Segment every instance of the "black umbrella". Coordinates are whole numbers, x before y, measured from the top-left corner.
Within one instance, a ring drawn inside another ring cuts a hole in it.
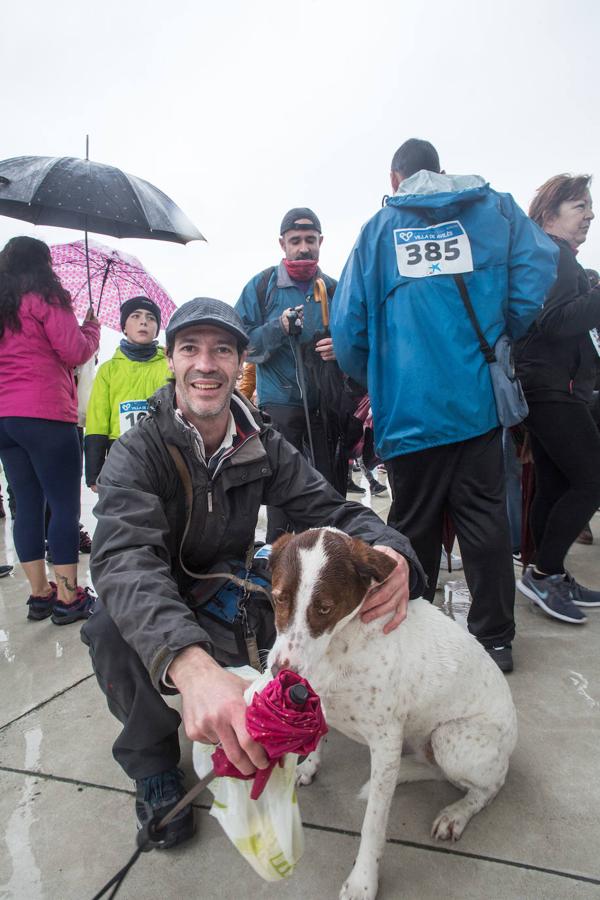
[[[152,184],[114,167],[80,158],[23,156],[0,161],[0,214],[39,225],[50,225],[109,235],[120,238],[142,238],[185,243],[194,240],[204,240],[203,236],[188,218],[170,198]]]
[[[86,137],[86,158],[25,156],[0,161],[0,214],[35,224],[77,229],[85,232],[89,304],[92,309],[92,295],[88,248],[88,231],[119,237],[142,238],[184,243],[194,240],[205,240],[201,233],[169,197],[150,183],[110,166],[90,161],[88,157],[89,142]]]
[[[312,383],[318,386],[319,394],[319,408],[331,466],[332,484],[339,493],[345,496],[348,476],[348,465],[351,449],[361,437],[363,430],[362,423],[354,415],[360,400],[366,391],[343,373],[335,360],[324,360],[313,347],[320,339],[331,336],[329,329],[329,300],[325,284],[322,279],[316,278],[314,288],[314,300],[320,303],[324,330],[316,333],[313,342],[302,346],[304,361]]]

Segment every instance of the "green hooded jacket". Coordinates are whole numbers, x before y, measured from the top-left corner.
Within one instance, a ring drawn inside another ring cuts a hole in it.
[[[118,347],[112,358],[100,366],[94,380],[86,415],[86,428],[84,445],[86,483],[94,486],[112,443],[146,415],[146,400],[165,384],[171,373],[164,350],[158,346],[155,356],[147,361],[132,361]]]

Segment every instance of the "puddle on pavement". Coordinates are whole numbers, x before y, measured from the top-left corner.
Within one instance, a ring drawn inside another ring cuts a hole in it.
[[[471,596],[466,581],[463,579],[452,580],[446,581],[444,585],[444,599],[441,607],[442,611],[465,629],[467,629],[467,618],[471,603]]]
[[[597,712],[600,711],[600,701],[594,699],[588,692],[589,686],[589,681],[580,673],[570,670],[569,673],[569,677],[571,682],[575,688],[577,694],[582,697],[588,706],[593,710]]]
[[[6,844],[12,865],[12,874],[9,881],[0,886],[1,896],[14,897],[26,897],[30,900],[39,900],[43,897],[41,873],[37,865],[33,851],[32,827],[37,821],[34,809],[33,798],[39,788],[35,778],[26,778],[20,792],[20,799],[6,826]],[[40,752],[43,735],[41,727],[36,727],[25,732],[25,768],[31,771],[39,766]]]
[[[15,654],[11,647],[10,640],[10,633],[0,628],[0,654],[4,657],[7,662],[12,663],[15,658]]]

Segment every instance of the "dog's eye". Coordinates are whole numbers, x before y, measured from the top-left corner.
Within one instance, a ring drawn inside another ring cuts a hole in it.
[[[317,610],[318,614],[323,616],[327,615],[331,612],[332,608],[332,606],[326,606],[322,605],[317,607]]]
[[[279,605],[285,605],[288,601],[288,595],[281,591],[273,591],[272,596],[275,603]]]

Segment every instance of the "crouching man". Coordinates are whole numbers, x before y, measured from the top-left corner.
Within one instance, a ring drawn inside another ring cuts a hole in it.
[[[91,559],[93,581],[99,595],[96,611],[81,632],[89,648],[95,672],[113,714],[124,724],[112,750],[115,759],[136,783],[136,815],[141,826],[155,815],[165,815],[186,792],[178,768],[180,715],[167,705],[160,694],[181,693],[184,727],[189,740],[221,744],[230,761],[246,774],[268,765],[264,749],[250,738],[245,726],[244,682],[219,666],[224,657],[193,600],[194,575],[222,568],[225,560],[244,560],[253,543],[260,505],[279,506],[300,529],[331,524],[384,550],[398,563],[385,583],[369,592],[361,613],[365,621],[380,617],[387,632],[405,618],[408,599],[423,592],[425,576],[407,539],[359,504],[345,501],[276,430],[264,424],[258,411],[233,389],[249,343],[240,318],[230,306],[218,300],[197,297],[177,310],[166,329],[167,355],[174,380],[158,391],[149,402],[148,415],[115,443],[98,480],[97,524]],[[194,833],[193,811],[189,805],[167,827],[162,847],[173,847]]]

